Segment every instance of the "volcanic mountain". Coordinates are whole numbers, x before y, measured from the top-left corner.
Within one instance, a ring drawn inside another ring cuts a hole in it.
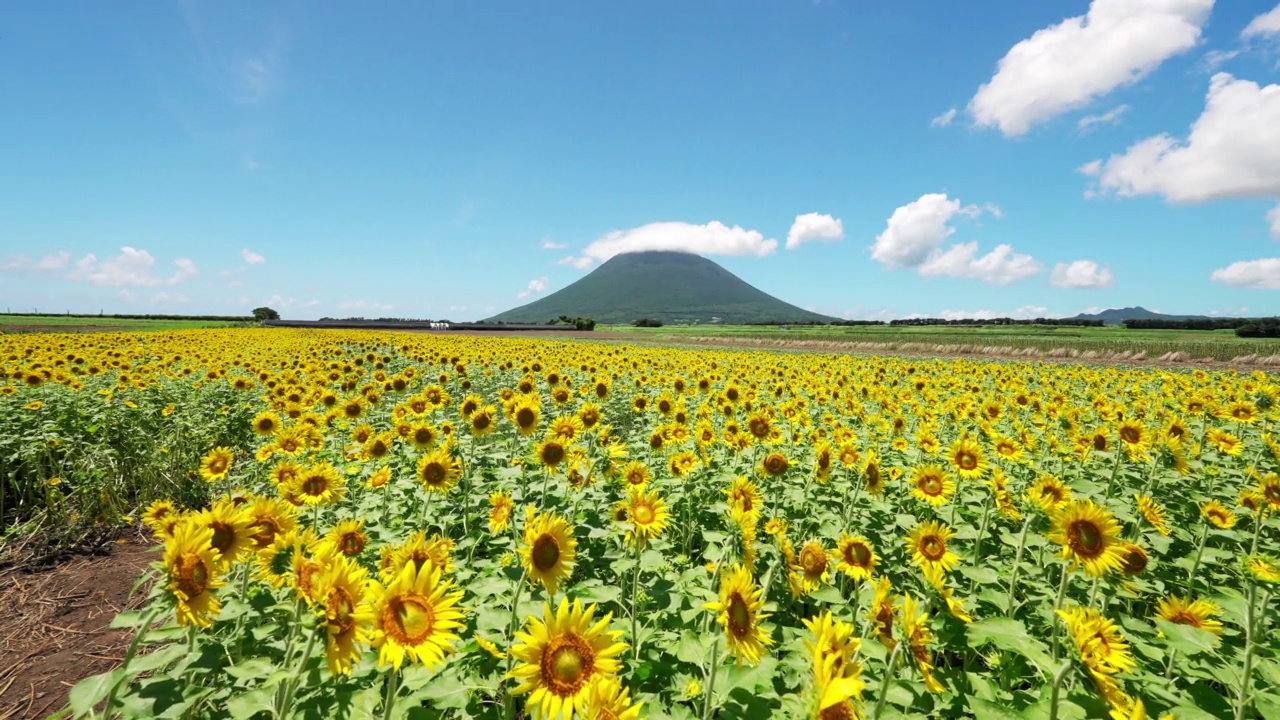
[[[661,320],[665,323],[684,322],[739,324],[752,323],[828,322],[834,319],[786,303],[748,284],[714,262],[694,254],[665,251],[648,251],[615,255],[590,273],[572,284],[545,297],[489,318],[488,322],[545,323],[561,316],[594,318],[598,323],[623,324],[644,318]]]

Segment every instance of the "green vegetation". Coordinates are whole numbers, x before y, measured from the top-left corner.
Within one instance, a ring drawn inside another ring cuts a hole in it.
[[[167,331],[193,329],[238,327],[252,322],[251,318],[180,316],[152,316],[64,315],[10,315],[0,314],[0,332],[76,332],[99,331]]]
[[[642,318],[660,320],[666,323],[748,323],[771,322],[826,322],[834,320],[781,301],[751,286],[715,263],[696,255],[674,252],[642,252],[615,256],[588,275],[567,287],[538,300],[489,318],[491,322],[543,323],[562,315],[590,317],[601,323],[629,323]]]
[[[1145,353],[1149,358],[1179,352],[1191,357],[1225,360],[1248,355],[1270,356],[1280,353],[1280,339],[1252,339],[1236,337],[1234,331],[1154,330],[1128,329],[1122,326],[1078,327],[1027,325],[983,326],[799,326],[790,328],[771,326],[667,326],[656,329],[634,327],[628,324],[608,327],[611,331],[640,333],[673,338],[722,338],[888,344],[884,349],[920,349],[900,347],[905,344],[959,346],[997,346],[1018,350],[1033,349],[1047,352],[1060,349],[1102,353]]]

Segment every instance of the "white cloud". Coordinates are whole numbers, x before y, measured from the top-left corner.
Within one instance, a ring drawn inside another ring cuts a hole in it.
[[[945,276],[975,279],[994,284],[1007,284],[1036,274],[1041,268],[1040,263],[1030,256],[1014,253],[1009,245],[1000,245],[986,255],[979,257],[977,242],[958,243],[943,251],[942,244],[956,232],[950,223],[957,216],[976,218],[985,212],[999,218],[1003,213],[995,204],[965,206],[943,193],[931,193],[896,209],[888,220],[885,231],[877,236],[872,247],[872,258],[891,268],[917,269],[924,276]]]
[[[1014,253],[1012,247],[1002,243],[985,255],[978,257],[978,242],[957,243],[945,251],[934,251],[918,269],[922,276],[942,276],[980,280],[989,284],[1004,285],[1031,277],[1042,270],[1041,263],[1029,255]]]
[[[541,248],[544,250],[561,250],[566,248],[568,244],[562,243],[556,243],[550,240],[544,240],[541,244]]]
[[[1240,55],[1241,50],[1212,50],[1205,53],[1202,63],[1206,71],[1213,72],[1222,65]]]
[[[75,266],[66,276],[69,280],[85,281],[101,286],[140,286],[173,285],[199,273],[198,268],[191,259],[179,258],[173,261],[176,270],[169,276],[157,276],[153,274],[155,259],[146,251],[126,246],[121,248],[121,254],[101,260],[91,253],[75,261]]]
[[[252,251],[247,248],[241,250],[241,255],[244,261],[249,265],[260,265],[266,263],[266,258],[262,255]]]
[[[1101,267],[1097,262],[1090,260],[1077,260],[1070,263],[1057,263],[1051,273],[1050,282],[1053,286],[1063,288],[1104,288],[1113,286],[1115,282],[1114,274],[1109,268]]]
[[[150,299],[150,304],[155,305],[168,306],[184,304],[188,302],[187,296],[180,293],[175,293],[171,294],[165,291],[161,291],[153,295]]]
[[[262,304],[277,310],[277,311],[284,310],[306,309],[318,307],[322,304],[320,300],[316,299],[301,301],[294,297],[284,298],[279,294],[274,294]]]
[[[978,320],[988,320],[998,318],[1025,319],[1033,319],[1046,316],[1048,308],[1032,305],[1026,305],[1010,312],[1005,312],[985,310],[967,311],[943,310],[939,315],[942,319],[951,320],[973,319]]]
[[[1280,204],[1267,213],[1266,219],[1270,224],[1270,233],[1273,239],[1280,241]]]
[[[796,217],[788,233],[785,246],[788,249],[793,249],[806,242],[813,240],[827,242],[842,240],[844,236],[842,221],[830,215],[815,213],[806,213]]]
[[[526,289],[518,293],[517,297],[522,299],[531,295],[542,293],[549,287],[549,280],[545,277],[541,277],[530,281]]]
[[[993,78],[979,88],[967,107],[979,127],[998,127],[1005,136],[1021,136],[1034,125],[1072,110],[1083,108],[1120,86],[1136,83],[1159,66],[1162,62],[1195,46],[1214,0],[1093,0],[1086,15],[1068,18],[1055,25],[1040,30],[1013,46],[999,63]]]
[[[958,112],[956,108],[951,108],[941,114],[933,118],[930,122],[930,127],[946,127],[950,125],[956,116]]]
[[[589,269],[596,262],[592,258],[584,256],[580,257],[576,256],[566,256],[555,262],[556,265],[565,266],[571,266],[576,269],[583,270]]]
[[[52,271],[62,269],[68,265],[71,257],[70,253],[63,251],[59,251],[56,253],[44,256],[36,264],[36,269],[44,271]]]
[[[683,222],[658,222],[626,230],[611,231],[589,244],[578,258],[561,260],[559,264],[570,264],[583,270],[594,262],[603,262],[618,254],[653,250],[687,252],[701,255],[764,256],[774,253],[778,245],[778,240],[765,238],[762,233],[737,226],[727,226],[717,221],[704,224],[695,224]]]
[[[1280,258],[1267,258],[1255,260],[1235,262],[1225,268],[1221,268],[1213,271],[1210,277],[1211,281],[1220,282],[1229,286],[1236,287],[1262,289],[1280,289]]]
[[[1114,124],[1118,124],[1123,115],[1128,112],[1130,106],[1126,104],[1122,104],[1104,113],[1096,115],[1090,115],[1080,118],[1077,123],[1077,129],[1082,132],[1086,132],[1098,125]]]
[[[11,256],[0,260],[0,271],[25,272],[53,272],[63,269],[70,263],[71,255],[66,251],[58,251],[42,257],[34,262],[26,255]]]
[[[381,312],[390,311],[394,309],[393,305],[384,303],[372,302],[360,299],[359,300],[342,302],[338,306],[338,310],[357,310],[361,311],[368,310],[380,311]]]
[[[1275,8],[1254,18],[1242,31],[1240,37],[1246,39],[1262,36],[1280,35],[1280,3]]]
[[[1083,169],[1096,170],[1100,190],[1122,196],[1159,195],[1172,202],[1186,203],[1244,197],[1280,197],[1280,85],[1261,86],[1254,82],[1236,79],[1228,73],[1217,73],[1211,80],[1204,111],[1194,123],[1185,141],[1163,134],[1144,139],[1130,146],[1123,154],[1113,155],[1103,163],[1085,165]]]

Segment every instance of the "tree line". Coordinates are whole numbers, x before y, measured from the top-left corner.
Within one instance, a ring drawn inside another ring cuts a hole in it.
[[[1122,324],[1129,329],[1162,329],[1196,331],[1234,330],[1237,336],[1249,338],[1261,338],[1280,337],[1280,317],[1252,318],[1205,318],[1167,319],[1126,319]]]

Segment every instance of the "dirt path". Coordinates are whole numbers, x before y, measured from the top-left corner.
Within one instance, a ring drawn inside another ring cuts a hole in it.
[[[128,630],[112,630],[108,627],[115,614],[135,607],[145,595],[141,592],[131,600],[129,592],[148,564],[159,557],[152,544],[137,536],[114,543],[104,555],[80,556],[45,567],[0,570],[0,655],[6,660],[0,667],[0,720],[42,718],[66,706],[67,691],[78,680],[117,667],[132,637]]]

